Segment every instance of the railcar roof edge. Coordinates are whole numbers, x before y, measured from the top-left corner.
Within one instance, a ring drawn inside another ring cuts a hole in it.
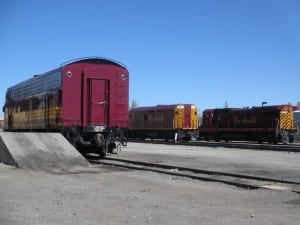
[[[11,90],[12,89],[29,81],[29,80],[38,79],[38,77],[60,70],[62,67],[76,63],[83,62],[89,62],[93,60],[105,61],[121,67],[125,69],[127,69],[125,65],[115,60],[110,59],[108,58],[92,56],[93,57],[86,57],[78,58],[71,60],[65,62],[61,64],[60,65],[59,67],[48,71],[40,74],[35,74],[31,77],[18,83],[11,86],[7,88],[7,90]]]
[[[86,57],[78,58],[70,60],[67,61],[61,64],[60,63],[60,68],[61,67],[72,64],[82,62],[90,62],[94,60],[96,60],[108,62],[124,68],[126,69],[126,66],[123,64],[115,60],[113,60],[108,58],[93,56],[91,57]]]
[[[62,68],[60,67],[53,69],[46,72],[40,74],[36,74],[32,75],[33,76],[29,78],[18,83],[11,86],[6,89],[9,90],[10,90],[24,84],[25,83],[35,79],[39,79],[41,76],[50,74],[51,73],[58,71]]]

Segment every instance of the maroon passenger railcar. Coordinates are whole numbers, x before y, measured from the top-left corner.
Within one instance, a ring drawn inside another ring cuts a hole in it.
[[[124,135],[129,125],[128,105],[129,83],[129,73],[125,66],[115,61],[104,58],[92,57],[70,61],[55,70],[33,77],[7,89],[6,100],[4,108],[5,122],[4,130],[11,131],[60,131],[74,145],[81,151],[86,152],[92,151],[97,152],[102,156],[105,156],[107,152],[115,151],[116,147],[126,143]]]

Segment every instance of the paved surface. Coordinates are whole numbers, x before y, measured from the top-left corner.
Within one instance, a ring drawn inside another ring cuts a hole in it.
[[[251,190],[238,188],[220,183],[206,182],[143,171],[137,171],[105,166],[93,166],[93,173],[89,169],[76,173],[62,173],[55,174],[44,171],[10,167],[0,163],[0,225],[96,225],[100,224],[113,225],[141,225],[145,224],[182,225],[292,225],[300,225],[300,195],[289,191]],[[161,145],[138,145],[129,143],[127,147],[117,156],[133,158],[138,157],[152,161],[174,162],[175,159],[185,165],[188,160],[197,166],[214,167],[220,163],[219,169],[230,170],[237,165],[227,166],[223,158],[233,162],[242,157],[245,161],[241,164],[249,164],[256,155],[252,153],[232,153],[225,152],[221,149],[215,152],[210,149],[198,149],[185,149]],[[281,168],[286,168],[285,162],[290,162],[293,168],[293,157],[288,157],[284,160],[275,160],[280,154],[266,162],[269,169],[272,161]],[[264,164],[264,159],[257,155],[259,164]],[[171,151],[174,155],[170,156]]]
[[[22,168],[28,168],[34,170],[43,170],[55,172],[73,172],[89,166],[89,164],[85,158],[59,133],[34,133],[28,132],[24,133],[14,132],[0,132],[0,161],[4,162],[4,163]]]
[[[99,167],[97,173],[84,173],[59,175],[29,170],[0,167],[0,225],[97,225],[101,224],[110,225],[159,225],[245,225],[300,225],[300,201],[299,194],[283,191],[252,190],[242,189],[218,183],[204,182],[147,172],[123,170],[113,168]]]
[[[300,153],[246,150],[242,149],[234,149],[218,147],[217,148],[209,147],[203,147],[175,145],[146,144],[136,143],[128,143],[128,148],[126,148],[118,155],[116,157],[133,160],[139,160],[143,161],[156,162],[184,167],[188,167],[222,172],[235,173],[246,175],[253,175],[277,179],[300,182]]]

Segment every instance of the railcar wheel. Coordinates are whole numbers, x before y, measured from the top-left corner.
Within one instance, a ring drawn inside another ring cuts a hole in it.
[[[121,142],[122,146],[127,146],[127,138],[122,138]]]
[[[119,154],[117,153],[121,151],[121,142],[117,142],[116,147],[112,149],[112,152],[110,153],[115,154]]]

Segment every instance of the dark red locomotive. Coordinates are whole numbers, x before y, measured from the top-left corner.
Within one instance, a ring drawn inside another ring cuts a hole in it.
[[[95,57],[93,58],[87,58],[71,61],[56,69],[29,79],[9,88],[8,87],[4,109],[5,122],[4,129],[8,131],[18,131],[22,130],[33,131],[59,131],[63,133],[66,138],[80,150],[85,151],[98,151],[101,156],[105,156],[107,152],[112,152],[117,147],[117,141],[125,144],[124,132],[126,132],[129,122],[128,108],[129,74],[125,66],[117,62],[108,59]]]
[[[234,108],[212,109],[205,110],[203,113],[203,122],[199,129],[199,137],[208,140],[212,139],[217,141],[220,140],[234,140],[253,141],[274,143],[281,142],[293,141],[293,137],[292,133],[294,132],[293,125],[293,111],[297,108],[290,105],[276,105],[274,106],[269,106],[246,108]]]

